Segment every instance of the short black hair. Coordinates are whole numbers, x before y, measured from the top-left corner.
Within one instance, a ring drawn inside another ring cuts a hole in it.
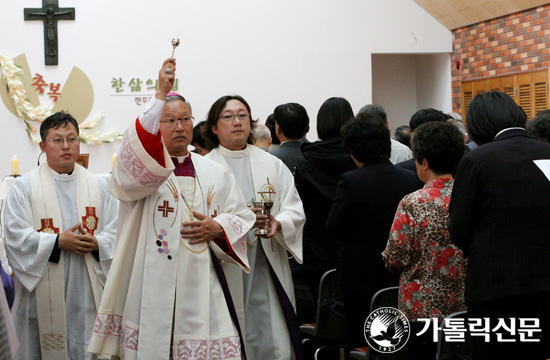
[[[384,108],[380,105],[374,104],[370,104],[363,106],[360,110],[360,112],[365,112],[369,114],[377,116],[381,119],[386,123],[387,123],[387,115]]]
[[[290,139],[301,139],[306,133],[309,126],[309,118],[306,109],[301,105],[297,103],[289,103],[280,105],[275,108],[273,113],[275,121],[279,126],[284,136]]]
[[[467,122],[468,132],[473,141],[480,145],[491,142],[499,132],[507,128],[514,127],[518,127],[525,128],[527,119],[525,114],[510,96],[504,93],[496,91],[489,91],[476,95],[469,104],[467,112]]]
[[[452,174],[462,157],[464,152],[464,139],[463,135],[458,128],[451,123],[447,122],[429,122],[418,127],[412,138],[412,149],[415,160],[419,163],[423,163],[424,159],[428,161],[429,167],[436,175]]]
[[[53,114],[46,118],[42,123],[40,127],[40,134],[42,142],[45,142],[48,133],[50,129],[57,129],[60,127],[65,127],[70,122],[75,128],[78,135],[79,133],[79,127],[77,121],[68,113],[62,111]]]
[[[411,146],[411,134],[410,127],[407,125],[403,125],[396,128],[394,134],[396,142],[397,141],[405,145],[410,148]]]
[[[317,116],[317,131],[318,135],[321,140],[327,140],[339,137],[342,126],[353,119],[353,111],[351,105],[346,99],[339,97],[333,97],[326,100],[319,109]]]
[[[443,122],[447,120],[447,115],[441,111],[431,108],[425,108],[427,109],[422,109],[413,114],[409,122],[409,127],[410,125],[411,132],[415,131],[419,126],[425,123],[437,121]]]
[[[205,140],[204,139],[201,134],[202,130],[202,126],[204,126],[206,122],[205,120],[199,122],[194,126],[193,131],[193,138],[191,142],[191,145],[195,146],[195,144],[196,144],[205,149],[207,149]]]
[[[534,119],[527,122],[527,130],[531,135],[537,139],[545,142],[550,143],[550,110],[543,110],[536,114]]]
[[[367,113],[360,112],[355,119],[349,122],[343,127],[341,136],[344,149],[352,155],[358,161],[364,163],[368,163],[380,158],[389,158],[391,153],[391,147],[390,132],[385,123],[380,117]]]
[[[251,110],[249,105],[244,98],[238,95],[227,95],[221,97],[213,103],[209,111],[205,125],[202,128],[202,135],[206,142],[206,145],[210,150],[218,147],[220,143],[217,135],[212,132],[212,126],[216,125],[228,101],[232,100],[236,100],[242,103],[246,108],[249,114],[250,122],[250,134],[247,140],[247,144],[253,144],[254,140],[253,134],[258,120],[253,120]]]
[[[272,141],[272,144],[276,145],[280,144],[280,140],[278,138],[276,134],[275,123],[275,119],[274,114],[271,114],[266,118],[265,125],[270,129]]]

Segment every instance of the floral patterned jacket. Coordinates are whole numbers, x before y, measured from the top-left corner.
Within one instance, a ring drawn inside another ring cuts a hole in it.
[[[405,196],[399,204],[390,233],[386,249],[382,253],[383,259],[390,271],[400,274],[399,308],[410,321],[416,321],[420,318],[443,318],[455,312],[466,310],[464,299],[464,280],[466,269],[466,260],[462,252],[452,242],[446,225],[453,182],[453,178],[439,178],[427,182],[423,188]]]

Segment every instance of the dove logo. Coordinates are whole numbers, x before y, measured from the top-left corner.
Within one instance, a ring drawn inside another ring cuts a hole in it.
[[[408,320],[404,314],[397,309],[390,307],[383,307],[373,311],[368,317],[365,323],[364,329],[365,333],[365,337],[370,347],[374,350],[383,353],[392,353],[397,351],[404,347],[409,338],[410,332],[410,325]]]

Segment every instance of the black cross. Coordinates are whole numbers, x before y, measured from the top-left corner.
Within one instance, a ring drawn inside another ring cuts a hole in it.
[[[57,20],[75,20],[75,8],[59,8],[58,1],[56,0],[42,0],[42,8],[24,8],[24,20],[42,20],[44,25],[44,43],[45,65],[58,65],[58,47],[57,24]]]

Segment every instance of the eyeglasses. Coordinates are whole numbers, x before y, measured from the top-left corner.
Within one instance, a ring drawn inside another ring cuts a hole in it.
[[[166,127],[169,128],[176,126],[176,123],[181,122],[182,125],[191,125],[193,122],[194,120],[194,116],[188,117],[187,116],[179,119],[169,119],[161,121],[160,122],[165,124]]]
[[[218,118],[227,122],[232,121],[233,121],[236,116],[240,121],[244,121],[249,120],[249,114],[245,113],[233,114],[229,114],[229,113],[221,116]]]
[[[57,146],[61,146],[63,145],[65,141],[70,145],[72,145],[78,142],[80,138],[76,137],[69,137],[64,139],[62,138],[55,138],[47,140],[47,141],[51,142],[52,145]]]

